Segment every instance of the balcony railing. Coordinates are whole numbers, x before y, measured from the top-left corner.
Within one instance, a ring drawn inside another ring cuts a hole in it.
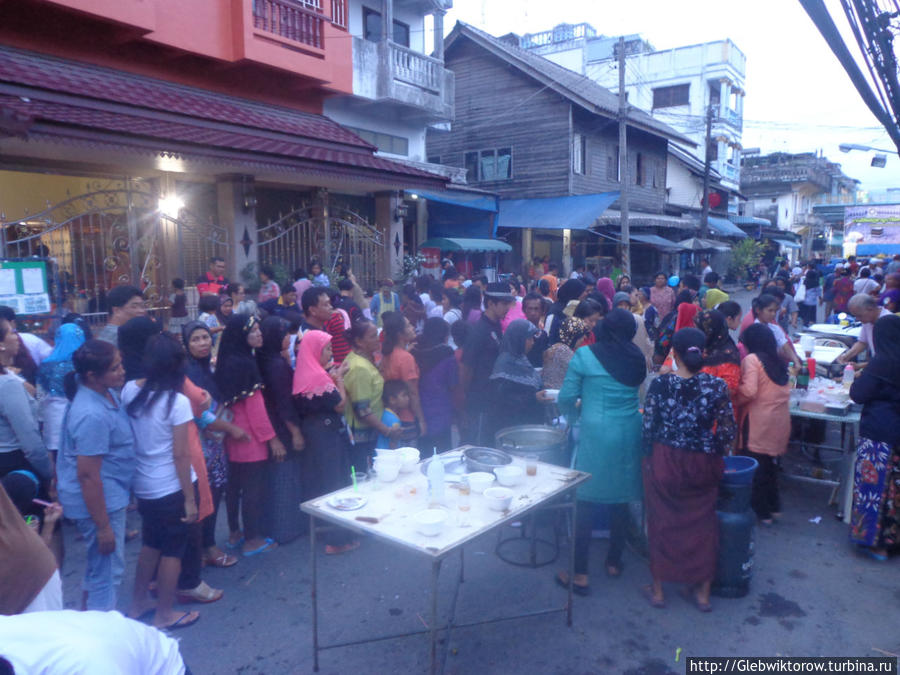
[[[343,29],[348,29],[347,16],[347,0],[331,0],[332,13],[331,15],[332,24]]]
[[[742,115],[735,110],[727,109],[723,120],[737,129],[742,129]]]
[[[444,69],[442,61],[414,51],[410,49],[394,43],[390,43],[390,53],[391,65],[394,79],[423,88],[432,92],[439,93],[442,88]]]
[[[254,27],[288,40],[320,49],[324,49],[323,32],[323,17],[320,13],[322,9],[320,0],[254,0],[253,5]]]

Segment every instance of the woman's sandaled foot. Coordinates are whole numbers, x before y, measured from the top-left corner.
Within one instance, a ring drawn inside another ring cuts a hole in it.
[[[171,612],[169,616],[165,617],[161,617],[157,616],[152,625],[161,630],[170,630],[187,627],[199,621],[200,615],[198,611],[191,611],[179,612]]]
[[[679,593],[689,604],[693,604],[700,612],[707,613],[713,610],[708,598],[705,599],[701,598],[695,587],[685,586]]]
[[[233,566],[238,562],[238,558],[223,551],[217,547],[213,547],[205,551],[204,558],[204,565],[214,567],[225,568]]]
[[[859,546],[857,551],[861,554],[873,560],[880,562],[884,562],[888,560],[888,552],[886,549],[863,546]]]
[[[645,585],[641,587],[643,593],[652,607],[658,609],[662,609],[666,607],[665,599],[662,594],[658,595],[655,593],[652,585]]]
[[[151,604],[137,608],[129,609],[126,614],[126,617],[137,621],[146,622],[152,618],[156,610],[156,604]]]
[[[240,549],[244,542],[244,538],[243,533],[239,531],[231,533],[226,544],[226,547],[232,550]]]
[[[621,576],[623,571],[623,567],[622,563],[613,564],[615,563],[606,562],[606,574],[610,577],[617,577]]]
[[[573,593],[582,596],[586,596],[591,593],[587,574],[575,574],[573,578],[572,587]],[[555,578],[557,584],[564,588],[568,589],[569,583],[569,576],[567,572],[559,571]]]
[[[199,585],[192,589],[176,591],[176,598],[179,603],[201,603],[206,604],[215,602],[219,600],[223,597],[224,593],[221,589],[215,589],[211,587],[205,582],[201,581]]]
[[[357,540],[346,544],[337,546],[331,545],[325,545],[325,551],[326,555],[337,555],[349,552],[355,550],[361,546],[360,541]]]
[[[271,551],[278,547],[277,542],[269,537],[264,539],[254,540],[245,543],[242,553],[244,557],[249,557]]]

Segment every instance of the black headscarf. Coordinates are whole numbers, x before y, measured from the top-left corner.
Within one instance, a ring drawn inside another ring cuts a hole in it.
[[[779,355],[775,338],[768,324],[753,323],[742,333],[741,340],[750,354],[754,354],[759,358],[768,377],[776,384],[780,386],[787,384],[789,375],[786,365]]]
[[[712,367],[728,363],[740,365],[740,354],[736,345],[730,336],[725,316],[717,310],[703,310],[694,318],[695,324],[704,334],[706,338],[703,365]]]
[[[211,365],[212,351],[206,358],[198,359],[191,354],[189,345],[192,334],[199,330],[203,330],[212,337],[209,328],[204,322],[192,321],[185,325],[182,330],[182,337],[187,355],[187,362],[186,375],[194,384],[208,392],[215,401],[221,401],[221,393],[216,382]]]
[[[126,381],[141,379],[146,376],[143,362],[146,345],[150,338],[162,332],[162,326],[150,317],[134,317],[118,328],[118,345],[121,355],[125,372]]]
[[[271,367],[283,366],[285,361],[282,352],[282,347],[288,324],[286,320],[279,316],[269,316],[260,323],[263,341],[262,347],[256,350],[256,359],[264,380],[266,380],[266,371]]]
[[[541,387],[541,379],[528,359],[525,350],[527,340],[535,336],[539,331],[533,324],[525,319],[517,319],[511,322],[504,333],[500,349],[500,353],[495,363],[490,379],[505,379],[518,384],[534,387],[538,391]]]
[[[248,345],[247,337],[257,322],[255,318],[247,314],[234,314],[229,318],[221,335],[215,378],[222,396],[221,402],[226,406],[249,397],[254,391],[263,388],[263,381],[252,348]]]
[[[592,352],[614,379],[628,387],[639,387],[647,375],[646,362],[643,352],[631,341],[637,330],[636,322],[631,312],[617,307],[607,314],[605,318],[596,324],[594,330],[596,341],[590,348]]]
[[[553,317],[549,334],[550,344],[554,344],[560,341],[559,336],[559,330],[562,322],[566,317],[564,311],[569,303],[574,300],[578,300],[584,292],[586,288],[585,284],[581,281],[576,279],[569,279],[562,284],[557,292],[557,301],[553,303],[548,311],[548,315],[552,315]]]
[[[415,359],[422,376],[447,358],[452,358],[455,354],[446,342],[449,335],[449,326],[444,319],[437,317],[431,317],[425,320],[422,334],[411,352]]]
[[[873,326],[873,338],[875,349],[875,354],[865,369],[866,373],[896,386],[900,386],[900,316],[893,314],[880,317]]]

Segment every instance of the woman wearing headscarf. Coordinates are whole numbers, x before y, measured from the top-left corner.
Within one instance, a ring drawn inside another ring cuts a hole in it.
[[[283,461],[287,451],[277,436],[269,418],[262,395],[263,381],[253,351],[262,347],[262,335],[257,319],[245,314],[236,314],[230,318],[221,338],[215,375],[217,384],[222,396],[222,403],[232,412],[234,424],[246,432],[248,440],[226,439],[225,443],[229,461],[229,477],[226,494],[226,505],[230,531],[229,544],[234,547],[242,546],[243,556],[250,556],[269,551],[278,546],[274,540],[265,536],[262,521],[269,454],[276,461]],[[243,533],[238,523],[243,520]]]
[[[331,335],[323,331],[311,330],[305,333],[299,347],[292,389],[295,403],[300,414],[305,447],[302,457],[305,480],[305,499],[311,499],[345,487],[350,479],[350,442],[343,416],[347,400],[343,379],[352,363],[345,360],[339,368],[332,365]],[[338,554],[357,548],[360,543],[344,528],[335,528],[324,535],[326,554]],[[374,324],[363,322],[374,329]]]
[[[725,381],[701,371],[706,337],[697,328],[685,328],[675,334],[672,342],[677,370],[657,377],[650,385],[644,405],[643,429],[645,456],[643,468],[651,572],[654,584],[643,589],[653,607],[664,608],[663,582],[687,583],[700,611],[710,611],[709,596],[718,553],[718,525],[715,509],[723,467],[722,455],[730,448],[735,436],[735,420]]]
[[[64,382],[66,375],[74,370],[72,356],[78,348],[85,343],[85,331],[75,323],[65,323],[60,325],[55,334],[54,349],[38,368],[36,380],[38,393],[39,416],[43,423],[42,433],[48,451],[54,455],[60,448],[62,422],[68,402],[65,392]]]
[[[605,277],[598,280],[596,286],[596,290],[606,298],[608,307],[613,307],[613,300],[616,290],[612,279]]]
[[[772,518],[780,516],[781,507],[777,481],[777,458],[786,453],[791,428],[789,404],[790,394],[789,375],[787,366],[778,354],[775,338],[767,326],[756,323],[746,329],[740,339],[749,352],[740,365],[742,373],[737,398],[739,409],[741,446],[747,454],[757,460],[759,465],[754,474],[751,504],[757,516],[763,524],[772,524]]]
[[[459,386],[459,365],[452,349],[448,344],[450,325],[441,318],[426,318],[422,335],[411,352],[418,366],[419,372],[419,392],[423,414],[427,425],[428,434],[420,438],[420,447],[426,451],[431,448],[437,448],[440,452],[451,448],[451,429],[454,413],[454,397]]]
[[[705,310],[696,315],[694,320],[696,327],[702,331],[706,337],[704,349],[703,371],[724,380],[728,387],[733,404],[741,378],[741,358],[738,349],[730,335],[725,316],[717,310]]]
[[[264,383],[263,396],[270,421],[281,443],[289,450],[284,461],[270,465],[269,469],[266,508],[267,533],[280,543],[286,543],[307,532],[306,519],[297,507],[303,497],[301,460],[299,453],[303,450],[304,442],[300,427],[301,421],[292,396],[293,371],[285,355],[290,346],[287,321],[281,317],[269,316],[260,323],[262,335],[262,346],[256,350],[256,359]]]
[[[874,324],[873,337],[876,354],[851,386],[850,395],[854,401],[863,405],[861,417],[855,469],[850,539],[860,547],[860,551],[877,560],[887,560],[887,550],[900,544],[900,316],[890,315],[879,318]]]
[[[195,476],[194,484],[195,500],[198,505],[198,520],[189,527],[187,544],[182,557],[180,573],[177,585],[177,593],[180,601],[208,603],[218,601],[224,595],[222,590],[212,588],[201,579],[203,559],[202,544],[202,521],[213,513],[213,500],[200,435],[200,428],[204,414],[208,412],[211,397],[182,373],[180,393],[188,399],[194,417],[193,423],[187,425],[187,440],[190,464]],[[126,382],[148,378],[146,354],[149,341],[162,332],[162,325],[145,316],[132,318],[120,327],[118,333],[119,348],[125,370]]]
[[[711,310],[716,308],[720,304],[729,300],[730,296],[719,288],[710,288],[704,296],[704,305],[706,308]]]
[[[200,435],[200,440],[206,467],[212,502],[212,512],[201,521],[204,564],[217,567],[229,567],[237,563],[237,558],[224,552],[216,544],[215,533],[218,510],[227,485],[227,457],[224,444],[224,434],[238,439],[246,437],[245,432],[228,421],[223,414],[222,400],[211,366],[213,337],[208,327],[200,321],[191,321],[182,328],[182,337],[187,353],[186,375],[195,386],[209,394],[209,404],[208,413],[215,421],[205,426]]]
[[[569,364],[578,347],[582,346],[590,331],[583,319],[576,317],[565,317],[561,323],[558,333],[558,341],[550,346],[543,354],[543,368],[541,374],[542,383],[545,388],[559,390],[562,386]]]
[[[538,333],[538,329],[529,321],[521,319],[511,323],[504,334],[500,346],[500,352],[488,381],[493,401],[503,401],[502,408],[494,411],[492,416],[493,430],[485,437],[493,439],[495,431],[508,427],[533,423],[544,418],[544,412],[540,402],[544,399],[537,395],[542,391],[541,378],[526,356],[533,343],[534,336]]]
[[[574,591],[583,594],[589,592],[588,557],[594,513],[598,504],[607,505],[610,513],[610,543],[606,558],[606,571],[609,576],[619,576],[623,570],[622,555],[628,523],[628,503],[641,499],[641,420],[638,391],[647,374],[645,357],[631,341],[636,331],[636,324],[630,312],[617,307],[595,326],[596,342],[589,347],[578,349],[570,362],[558,400],[559,409],[570,421],[581,420],[574,467],[593,475],[592,480],[579,487],[577,493],[578,506],[575,529]],[[569,582],[567,574],[558,572],[557,581],[564,586]]]
[[[545,329],[548,334],[550,345],[559,342],[559,329],[563,320],[574,315],[575,310],[585,293],[586,287],[582,281],[575,279],[569,279],[558,288],[557,301],[552,305],[545,321]]]

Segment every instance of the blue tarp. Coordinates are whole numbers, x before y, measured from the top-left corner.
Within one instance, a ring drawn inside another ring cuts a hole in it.
[[[485,211],[495,212],[498,210],[497,205],[497,198],[492,195],[487,195],[462,191],[449,190],[445,192],[435,192],[419,191],[415,192],[420,198],[424,198],[429,201]]]
[[[508,243],[494,239],[466,238],[451,238],[433,237],[421,244],[419,248],[438,248],[442,251],[462,251],[485,252],[508,252],[513,249]]]
[[[741,238],[746,238],[748,235],[729,220],[724,218],[709,216],[708,221],[709,227],[720,235]]]
[[[774,241],[784,247],[792,249],[801,249],[801,244],[797,243],[790,240],[774,239]]]
[[[605,193],[545,198],[507,200],[501,199],[499,203],[499,211],[496,227],[546,229],[558,230],[565,229],[587,229],[595,225],[596,221],[619,197],[619,191]]]
[[[880,253],[887,255],[892,255],[900,253],[900,244],[886,243],[882,244],[858,244],[856,248],[856,255],[876,255]]]

